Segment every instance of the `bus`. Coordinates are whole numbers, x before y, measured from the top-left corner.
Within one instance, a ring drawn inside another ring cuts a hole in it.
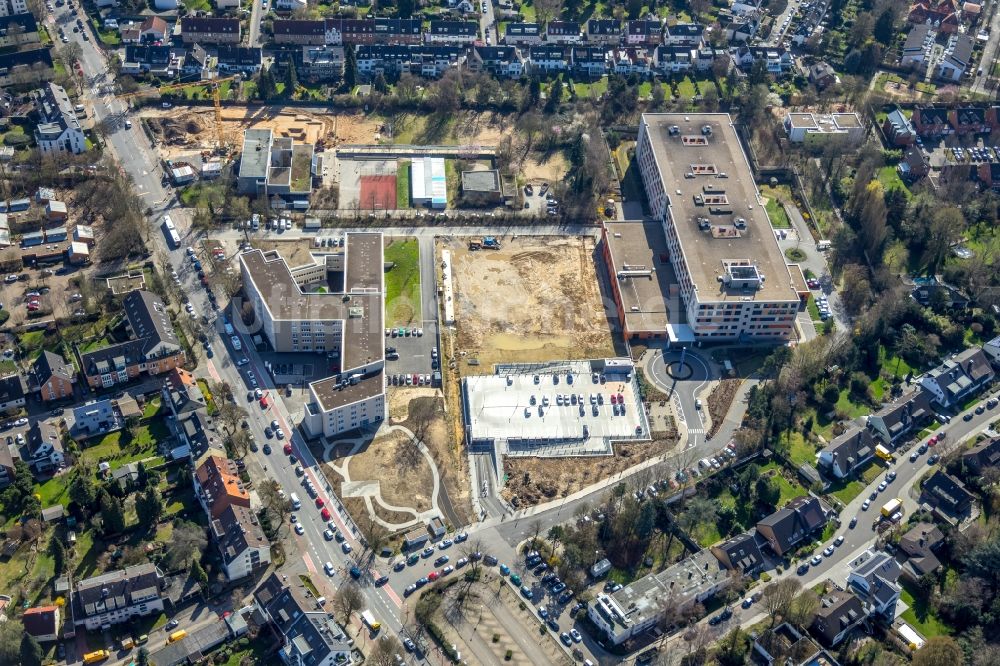
[[[83,664],[94,664],[107,659],[110,655],[109,651],[105,649],[100,649],[83,655]]]
[[[175,225],[169,215],[164,215],[163,221],[163,225],[165,232],[165,234],[172,244],[175,249],[180,247],[180,238]]]

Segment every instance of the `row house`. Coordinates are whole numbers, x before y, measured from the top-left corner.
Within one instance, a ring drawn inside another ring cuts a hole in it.
[[[994,190],[1000,190],[1000,163],[990,161],[981,163],[976,166],[977,177],[982,184],[987,187]]]
[[[51,80],[54,75],[54,66],[49,48],[38,48],[0,54],[0,87],[27,81],[44,81]]]
[[[217,50],[217,68],[220,73],[240,73],[252,75],[260,71],[262,67],[262,49],[258,47],[220,46]]]
[[[161,613],[164,609],[164,597],[162,591],[166,582],[162,573],[154,564],[147,563],[113,571],[77,582],[73,591],[73,616],[76,626],[83,626],[90,631],[109,628],[113,625],[128,622],[137,617],[144,617]]]
[[[955,130],[949,122],[948,109],[941,107],[916,107],[912,113],[911,122],[918,136],[925,137],[938,137],[953,134]]]
[[[646,49],[626,48],[613,49],[610,55],[612,68],[615,73],[623,76],[636,75],[643,78],[648,77],[654,69],[653,58]],[[574,51],[574,64],[576,60]]]
[[[184,55],[181,61],[181,72],[182,76],[199,80],[211,78],[215,75],[210,69],[211,60],[207,51],[200,44],[194,44]]]
[[[698,48],[703,42],[704,26],[696,23],[679,23],[672,26],[668,26],[664,32],[663,43],[669,46],[686,46],[692,48]]]
[[[239,19],[231,18],[197,17],[182,17],[181,22],[181,33],[182,41],[186,44],[239,44],[241,40],[241,25]]]
[[[900,64],[904,67],[915,67],[922,66],[930,57],[934,47],[937,34],[932,25],[921,24],[913,27],[908,34],[901,52]]]
[[[665,74],[675,74],[691,71],[695,60],[695,51],[690,48],[660,45],[654,50],[653,63],[656,70]]]
[[[393,77],[406,73],[432,78],[437,78],[449,69],[458,67],[465,62],[465,49],[456,46],[436,45],[415,46],[411,45],[392,45],[375,44],[359,46],[356,52],[357,71],[365,80],[370,80],[380,73],[384,76]]]
[[[895,146],[907,146],[913,144],[916,138],[917,133],[913,125],[900,108],[896,108],[888,114],[882,126],[883,132],[890,143]]]
[[[587,41],[592,44],[615,46],[621,44],[622,34],[622,27],[621,22],[616,19],[592,19],[587,20],[586,28]]]
[[[486,71],[499,78],[509,78],[513,79],[520,78],[525,72],[525,61],[519,49],[515,46],[507,45],[505,46],[478,46],[471,51],[467,63],[472,71]]]
[[[549,43],[560,44],[577,44],[583,41],[583,37],[579,23],[570,21],[549,21],[546,27],[546,39]]]
[[[425,42],[429,44],[471,44],[477,40],[479,33],[479,24],[474,21],[431,21],[429,30],[424,33]]]
[[[608,71],[608,53],[603,47],[593,46],[576,46],[571,49],[571,58],[574,71],[587,77],[595,79],[604,76]]]
[[[539,44],[529,48],[529,59],[531,70],[542,73],[563,72],[569,70],[572,56],[569,49],[560,45]]]
[[[759,12],[751,13],[735,18],[726,25],[726,39],[731,44],[745,44],[754,38],[760,30],[763,14]]]
[[[658,20],[647,20],[638,20],[628,21],[626,29],[626,44],[630,46],[655,46],[662,43],[663,33],[663,24]]]
[[[182,63],[183,51],[179,51],[168,46],[146,46],[131,44],[126,46],[122,58],[122,73],[133,75],[151,74],[156,76],[172,78],[180,69]]]
[[[332,41],[333,37],[328,37],[328,31],[327,22],[320,20],[292,20],[276,20],[272,22],[273,41],[277,44],[322,45],[329,43],[339,43],[339,31],[335,31],[337,42]]]
[[[974,43],[972,37],[964,35],[951,35],[942,59],[937,63],[935,74],[938,79],[953,82],[959,82],[968,69],[973,58]]]
[[[951,34],[959,32],[961,23],[958,16],[958,8],[956,0],[920,0],[910,7],[907,17],[907,22],[915,24],[934,25],[940,32]]]
[[[541,26],[537,23],[530,23],[521,22],[517,23],[509,23],[506,27],[503,38],[505,45],[530,45],[542,43],[542,33]]]
[[[983,107],[960,107],[948,111],[948,119],[950,124],[954,129],[957,134],[972,134],[990,132],[993,128],[988,117],[990,110]]]
[[[775,76],[781,76],[790,72],[794,66],[794,60],[785,48],[777,47],[751,47],[745,46],[732,50],[734,60],[737,66],[746,71],[750,70],[756,61],[761,60],[766,63],[766,71]]]

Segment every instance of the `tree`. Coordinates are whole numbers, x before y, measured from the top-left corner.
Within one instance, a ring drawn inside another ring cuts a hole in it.
[[[77,467],[74,471],[72,479],[69,486],[68,492],[70,499],[85,515],[89,513],[97,498],[97,487],[91,478],[89,471],[81,467]]]
[[[290,514],[291,508],[290,502],[286,497],[282,497],[280,493],[281,488],[277,481],[270,480],[263,483],[258,490],[262,505],[268,517],[273,525],[279,525],[284,524]]]
[[[953,666],[964,662],[964,655],[957,642],[949,636],[936,636],[928,639],[924,646],[913,654],[912,661],[913,666]]]
[[[545,107],[545,112],[550,114],[558,110],[563,96],[563,84],[561,78],[556,78],[551,85]]]
[[[43,652],[35,637],[24,632],[20,645],[20,662],[21,666],[42,666]]]
[[[344,73],[344,84],[347,91],[351,91],[355,87],[357,78],[357,67],[356,56],[353,44],[345,44],[344,51],[345,58]]]
[[[536,18],[540,23],[544,24],[554,17],[560,14],[562,7],[562,0],[534,0],[533,4],[536,14]]]
[[[962,235],[966,227],[965,219],[959,209],[951,206],[946,206],[937,209],[932,215],[926,242],[924,258],[929,273],[934,274],[943,264],[950,252],[952,246]]]
[[[746,663],[746,657],[749,650],[749,639],[747,634],[738,627],[734,627],[720,642],[716,654],[716,658],[720,666],[741,666]]]
[[[152,488],[137,497],[135,504],[136,513],[140,526],[146,529],[152,529],[159,521],[164,509],[163,501],[159,492],[156,488]]]
[[[53,558],[55,575],[58,576],[62,574],[65,566],[65,560],[66,554],[65,549],[61,541],[58,537],[54,536],[49,543],[49,553]]]
[[[651,93],[651,104],[653,109],[658,111],[662,109],[666,98],[666,94],[663,85],[658,81],[654,81]]]
[[[298,87],[297,69],[293,59],[289,58],[286,64],[285,75],[285,88],[284,92],[287,97],[294,97],[297,91]]]
[[[786,616],[793,601],[801,589],[801,584],[798,580],[791,578],[785,578],[771,584],[764,589],[762,602],[771,620],[771,627],[775,624],[777,618]]]
[[[263,100],[270,100],[277,96],[277,87],[274,79],[274,75],[270,68],[266,69],[262,69],[258,79],[257,88],[257,95]]]
[[[760,476],[753,487],[758,501],[770,507],[775,507],[780,499],[780,487],[774,480],[766,476]]]
[[[394,636],[384,635],[378,639],[369,657],[373,666],[394,666],[396,663],[396,655],[402,652],[400,643]]]
[[[120,500],[105,492],[101,495],[100,507],[103,530],[104,533],[108,535],[121,533],[125,528],[125,519],[122,504]]]
[[[414,0],[396,0],[396,5],[399,18],[411,18],[414,8]]]
[[[360,610],[364,607],[364,597],[362,592],[357,584],[352,581],[344,584],[337,592],[334,598],[333,604],[334,610],[342,617],[341,624],[346,626],[348,623],[352,614]]]
[[[19,622],[11,621],[0,622],[0,663],[9,664],[17,664],[20,657],[23,628]]]
[[[372,86],[375,92],[382,94],[387,94],[389,91],[389,86],[382,72],[378,72],[373,80]]]
[[[811,590],[806,590],[796,597],[790,605],[787,614],[787,618],[792,624],[804,629],[811,623],[819,607],[820,600],[817,594]]]
[[[141,646],[138,652],[136,661],[138,666],[148,666],[149,662],[148,657],[148,651],[145,646]]]
[[[207,545],[207,539],[204,529],[196,523],[185,521],[175,523],[170,542],[167,546],[164,561],[166,571],[175,571],[187,566],[188,562],[197,557],[204,551]]]
[[[203,595],[208,593],[208,576],[197,557],[191,560],[190,572],[190,577],[199,583],[201,586]]]
[[[879,16],[876,21],[873,30],[873,35],[877,41],[886,46],[890,44],[894,35],[895,12],[890,4]]]

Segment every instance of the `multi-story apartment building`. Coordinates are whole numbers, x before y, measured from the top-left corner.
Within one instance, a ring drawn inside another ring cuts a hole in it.
[[[282,662],[289,665],[328,666],[340,666],[351,663],[352,646],[354,642],[332,616],[316,604],[316,599],[307,596],[307,592],[299,586],[287,586],[275,572],[254,591],[255,605],[261,616],[271,623],[281,642],[278,655]]]
[[[628,337],[657,337],[680,343],[697,341],[764,341],[781,343],[794,338],[794,321],[801,301],[775,238],[731,119],[727,114],[643,114],[639,130],[636,157],[652,215],[658,221],[659,233],[644,223],[605,224],[604,251],[621,320]]]
[[[391,76],[407,73],[436,79],[449,69],[456,68],[465,62],[467,50],[463,47],[450,45],[397,45],[373,44],[357,46],[355,57],[358,75],[363,79],[370,80],[380,73]]]
[[[299,63],[300,70],[299,75],[308,78],[314,78],[320,81],[330,81],[342,79],[344,74],[345,58],[344,46],[324,45],[320,46],[308,45],[302,47]]]
[[[164,581],[163,573],[150,563],[128,567],[77,582],[73,591],[74,621],[77,626],[82,626],[91,631],[108,628],[113,625],[127,622],[136,617],[143,617],[163,611],[164,607],[161,591]]]
[[[54,66],[49,48],[38,48],[29,50],[12,52],[0,55],[0,86],[27,83],[34,83],[51,80],[54,74]]]
[[[487,71],[499,78],[518,78],[524,73],[526,63],[519,49],[514,46],[507,45],[505,46],[478,46],[473,49],[467,61],[468,66],[474,71]]]
[[[276,352],[323,352],[339,364],[339,373],[310,384],[310,400],[305,409],[303,425],[312,436],[329,436],[379,423],[385,414],[383,308],[383,242],[381,233],[347,233],[344,252],[319,255],[310,263],[291,267],[276,251],[264,252],[257,250],[239,255],[245,292],[265,336]],[[340,274],[343,291],[335,294],[330,274]],[[320,286],[328,290],[319,294]]]
[[[185,358],[185,353],[175,333],[166,307],[160,298],[151,292],[135,290],[126,295],[121,302],[132,334],[132,339],[78,355],[80,364],[90,388],[107,388],[119,383],[125,383],[145,372],[150,375],[157,375],[183,365]]]
[[[474,21],[463,21],[431,20],[428,29],[423,35],[427,44],[472,44],[479,36],[479,24]]]
[[[39,43],[39,37],[37,23],[32,13],[0,16],[0,48],[16,47],[25,44]]]
[[[36,106],[40,120],[34,132],[37,145],[43,154],[66,153],[80,154],[86,150],[84,133],[74,109],[74,105],[63,87],[51,82],[44,86],[41,93],[36,98]]]
[[[597,44],[611,46],[617,46],[621,43],[622,35],[622,25],[620,21],[616,19],[600,19],[592,18],[587,21],[586,26],[586,34],[587,42],[591,44]]]
[[[0,16],[8,16],[29,13],[29,10],[27,4],[27,0],[0,0]]]

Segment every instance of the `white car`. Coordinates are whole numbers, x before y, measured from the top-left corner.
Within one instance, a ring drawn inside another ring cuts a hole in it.
[[[19,277],[18,275],[14,274],[9,274],[4,278],[4,282],[7,283],[12,283],[18,281]]]
[[[234,334],[231,338],[232,344],[235,350],[242,350],[242,344],[239,337]]]
[[[324,569],[328,576],[333,576],[335,571],[334,565],[328,560],[324,565]]]
[[[300,522],[296,522],[294,527],[295,531],[298,535],[303,535],[304,533],[304,528]]]
[[[24,417],[21,417],[14,421],[14,425],[15,427],[19,427],[27,424],[28,423],[28,419]]]
[[[278,440],[284,439],[285,435],[282,429],[281,430],[280,428],[275,430],[275,434]]]

